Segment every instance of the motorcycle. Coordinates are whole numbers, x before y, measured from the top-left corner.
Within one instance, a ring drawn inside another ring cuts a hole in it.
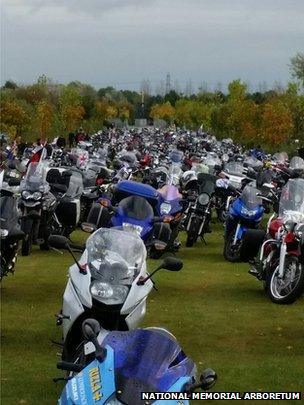
[[[93,319],[89,319],[82,324],[82,332],[87,343],[84,349],[85,354],[77,364],[64,362],[57,364],[58,368],[73,373],[74,377],[67,382],[57,405],[68,405],[85,403],[89,405],[97,403],[102,404],[113,404],[140,405],[144,403],[159,405],[166,403],[175,404],[181,404],[180,400],[163,401],[154,399],[147,401],[143,398],[143,393],[153,398],[153,393],[157,392],[168,393],[166,392],[182,393],[182,398],[186,398],[197,389],[208,390],[216,383],[217,377],[216,373],[211,369],[204,370],[199,379],[196,379],[196,367],[193,361],[185,354],[174,336],[165,329],[153,327],[126,332],[110,332],[100,328],[99,324]],[[183,404],[189,404],[189,399],[182,399]]]
[[[266,290],[267,294],[272,301],[278,304],[290,304],[297,300],[304,292],[304,195],[304,179],[298,179],[289,180],[282,190],[279,204],[278,215],[273,215],[268,222],[267,235],[261,247],[259,257],[254,266],[249,273],[265,283]]]
[[[0,264],[0,281],[5,276],[6,276],[10,273],[14,273],[14,269],[17,258],[18,248],[20,240],[23,238],[24,234],[20,229],[17,202],[13,191],[10,190],[10,186],[17,186],[18,181],[16,182],[10,181],[7,185],[3,183],[4,170],[1,172],[0,179],[0,214],[1,218],[0,237],[1,241]]]
[[[147,298],[153,287],[151,276],[162,268],[176,271],[182,269],[182,262],[174,258],[166,258],[160,266],[149,275],[146,269],[146,261],[147,253],[143,242],[136,233],[115,228],[100,228],[89,237],[86,243],[86,248],[78,262],[71,249],[68,239],[62,236],[52,235],[49,240],[50,245],[57,249],[67,249],[73,256],[75,263],[69,268],[69,279],[63,297],[62,311],[57,315],[57,325],[62,325],[63,331],[63,351],[62,356],[63,360],[74,361],[82,347],[81,325],[84,320],[92,317],[98,320],[104,328],[112,330],[130,330],[136,328],[145,315]]]
[[[199,173],[197,176],[198,194],[194,202],[190,206],[188,216],[188,222],[184,225],[187,233],[186,246],[190,247],[194,245],[200,236],[204,241],[204,233],[210,232],[209,225],[211,218],[212,200],[215,190],[216,176],[211,174]]]
[[[22,256],[29,256],[33,244],[39,244],[42,250],[48,250],[48,245],[47,241],[50,234],[58,230],[61,226],[55,212],[57,204],[57,200],[50,191],[50,187],[46,179],[46,166],[42,163],[30,162],[25,178],[20,184],[21,197],[19,203],[19,207],[22,213],[21,222],[21,229],[25,235],[22,244]]]
[[[237,198],[231,203],[225,224],[224,258],[231,262],[235,262],[243,260],[250,255],[253,248],[249,242],[250,238],[247,234],[249,229],[256,229],[261,221],[264,211],[262,196],[259,195],[259,191],[254,187],[248,184],[243,190],[239,197]],[[254,243],[259,243],[256,239]],[[262,239],[263,235],[260,236]]]

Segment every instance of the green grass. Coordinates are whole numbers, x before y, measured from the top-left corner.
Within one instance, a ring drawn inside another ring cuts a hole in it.
[[[303,384],[304,344],[304,307],[303,299],[290,306],[281,306],[271,303],[265,294],[261,284],[247,274],[248,265],[226,263],[222,256],[222,227],[216,224],[214,232],[206,237],[207,247],[200,242],[193,248],[183,248],[178,255],[184,262],[184,268],[180,273],[160,272],[154,277],[160,291],[151,294],[148,300],[148,311],[144,325],[165,327],[175,334],[186,353],[194,359],[199,370],[210,366],[217,371],[219,379],[214,391],[301,391]],[[61,255],[53,251],[43,252],[35,248],[31,257],[19,257],[15,275],[5,278],[2,283],[2,314],[1,403],[5,405],[26,404],[55,404],[63,386],[62,382],[54,384],[51,379],[61,374],[56,368],[58,349],[51,344],[51,339],[60,340],[61,331],[55,324],[55,314],[59,311],[67,277],[67,268],[72,263],[68,253]],[[78,231],[74,237],[78,241],[84,236]],[[151,261],[150,270],[154,267],[156,262]],[[250,401],[261,404],[265,401]],[[219,401],[205,402],[214,404]]]

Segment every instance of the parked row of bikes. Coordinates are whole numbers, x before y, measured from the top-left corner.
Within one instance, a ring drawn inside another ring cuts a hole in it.
[[[155,327],[140,329],[139,325],[146,313],[147,298],[155,285],[154,274],[161,270],[180,271],[184,265],[176,256],[184,238],[187,249],[201,242],[202,263],[209,235],[216,220],[223,226],[224,241],[223,254],[226,260],[232,262],[249,262],[249,273],[264,284],[266,292],[272,301],[279,304],[290,304],[300,297],[304,290],[303,256],[304,228],[304,161],[299,155],[289,159],[285,152],[270,155],[259,149],[245,150],[230,139],[219,140],[205,133],[180,130],[168,131],[147,128],[140,130],[114,130],[100,131],[70,150],[63,150],[54,141],[52,145],[27,148],[21,156],[11,156],[9,146],[3,152],[7,157],[1,173],[1,278],[14,271],[19,245],[23,256],[31,255],[33,244],[44,250],[69,250],[74,262],[68,272],[69,276],[63,297],[63,305],[57,316],[57,324],[62,327],[62,342],[55,342],[62,350],[62,361],[56,366],[66,372],[66,377],[57,379],[67,382],[58,404],[144,404],[141,392],[179,392],[190,393],[198,389],[209,390],[218,379],[213,369],[207,369],[197,378],[195,364],[182,350],[174,336],[164,329]],[[84,246],[74,245],[72,232],[78,228],[90,234]],[[147,273],[147,257],[163,260],[152,272]],[[161,404],[161,400],[148,403]]]

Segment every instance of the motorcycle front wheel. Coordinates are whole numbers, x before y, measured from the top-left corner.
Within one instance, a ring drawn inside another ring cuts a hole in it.
[[[189,231],[187,231],[186,247],[191,247],[196,243],[198,236],[198,234],[201,223],[197,217],[193,217],[191,223]]]
[[[230,262],[239,262],[241,259],[241,251],[242,241],[237,241],[237,243],[233,245],[235,230],[228,235],[226,240],[225,241],[224,246],[224,250],[223,254],[225,259]]]
[[[30,255],[32,247],[32,244],[33,236],[31,231],[29,234],[25,235],[25,237],[22,242],[21,252],[22,256],[26,256]]]
[[[282,278],[279,277],[279,267],[278,265],[274,271],[269,270],[266,274],[266,290],[268,295],[272,301],[278,304],[290,304],[296,301],[304,292],[304,267],[302,263],[300,263],[297,257],[289,256],[286,258],[285,265],[284,274]]]

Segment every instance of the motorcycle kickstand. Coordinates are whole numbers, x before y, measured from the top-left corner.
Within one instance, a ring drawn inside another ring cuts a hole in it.
[[[205,236],[201,236],[201,240],[203,241],[206,246],[207,244],[207,243],[204,237]]]

